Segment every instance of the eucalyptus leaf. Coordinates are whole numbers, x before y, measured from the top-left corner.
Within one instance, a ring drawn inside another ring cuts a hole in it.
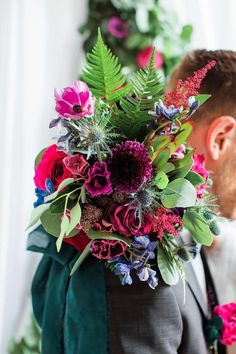
[[[166,188],[162,191],[161,196],[161,201],[164,207],[169,208],[181,207],[184,208],[194,206],[196,202],[197,196],[196,190],[192,184],[187,180],[183,178],[178,178],[169,183]]]
[[[64,180],[63,180],[58,187],[58,189],[53,193],[48,196],[47,196],[44,198],[45,202],[51,201],[52,200],[56,198],[59,192],[69,185],[70,184],[74,182],[74,178],[68,178]]]
[[[123,242],[124,243],[128,246],[130,247],[131,245],[131,241],[127,238],[124,237],[119,234],[113,233],[102,233],[98,231],[92,229],[88,231],[87,234],[89,237],[89,238],[93,240],[102,239],[118,240]]]
[[[161,241],[158,245],[157,256],[157,264],[164,282],[169,285],[174,285],[178,283],[179,279],[179,273],[178,269],[175,264],[174,258],[173,257],[165,248],[162,244]]]
[[[158,172],[154,179],[154,183],[157,187],[157,188],[161,189],[165,189],[168,184],[169,180],[168,177],[165,172],[161,171],[159,172]]]
[[[79,222],[81,218],[81,208],[79,202],[77,202],[77,203],[70,211],[70,221],[66,230],[66,235],[67,237],[76,226]]]
[[[57,237],[59,237],[61,229],[60,230],[61,220],[62,214],[53,214],[48,208],[42,215],[40,219],[43,226],[46,231],[47,232],[51,235]],[[76,235],[78,232],[78,230],[73,230],[68,236],[70,237]]]
[[[192,210],[190,209],[185,211],[183,218],[185,228],[190,232],[195,242],[208,246],[212,245],[213,237],[208,225],[202,216],[201,216],[196,212],[198,211]]]
[[[38,222],[42,214],[48,209],[49,209],[50,205],[49,203],[45,204],[42,204],[35,208],[33,210],[31,214],[30,220],[28,225],[26,229],[27,230]]]
[[[59,252],[60,251],[64,236],[65,236],[68,226],[70,221],[66,214],[64,214],[62,218],[61,224],[60,227],[60,234],[56,242],[57,251]]]
[[[92,242],[93,241],[90,241],[85,248],[78,258],[73,267],[70,273],[71,277],[75,271],[80,267],[83,262],[88,256],[90,253],[90,249]]]

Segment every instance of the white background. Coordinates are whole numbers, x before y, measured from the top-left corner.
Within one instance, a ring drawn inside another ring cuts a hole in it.
[[[41,148],[51,143],[48,125],[50,120],[55,116],[54,109],[53,91],[54,87],[62,87],[72,82],[77,78],[82,59],[82,52],[81,47],[82,39],[77,30],[78,26],[84,22],[87,12],[87,0],[0,0],[0,145],[1,150],[0,169],[0,354],[6,354],[5,346],[8,338],[17,334],[23,322],[26,304],[29,303],[29,291],[31,280],[38,258],[33,254],[28,254],[25,250],[26,236],[24,232],[32,207],[34,197],[33,192],[33,162],[35,156]],[[190,23],[194,25],[194,32],[191,48],[226,49],[236,50],[235,22],[236,6],[236,0],[161,0],[165,7],[178,13],[181,23]]]

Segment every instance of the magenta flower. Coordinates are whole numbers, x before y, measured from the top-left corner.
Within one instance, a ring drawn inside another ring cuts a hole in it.
[[[148,150],[143,144],[136,141],[127,141],[117,144],[112,150],[112,156],[109,162],[109,169],[111,173],[111,180],[114,187],[116,191],[127,193],[133,193],[138,191],[142,184],[151,180],[152,176],[152,169],[151,160],[148,154]]]
[[[93,114],[95,101],[91,94],[87,85],[82,81],[75,81],[71,86],[61,89],[55,89],[54,94],[56,101],[56,105],[55,109],[60,115],[60,116],[65,118],[80,119],[86,116],[89,116]]]
[[[118,240],[94,240],[91,245],[91,249],[90,247],[91,252],[96,258],[101,259],[110,259],[118,257],[122,255],[123,255],[127,248],[127,245],[122,242]]]
[[[233,344],[236,340],[236,303],[229,303],[220,306],[216,306],[214,310],[214,314],[220,317],[222,317],[221,318],[223,322],[223,326],[220,341],[223,344],[228,346]]]
[[[209,174],[205,167],[205,160],[204,155],[193,154],[193,164],[191,170],[191,171],[196,173],[203,177],[206,180],[201,185],[197,187],[197,196],[198,198],[202,198],[204,195],[204,194],[206,187]]]
[[[88,172],[89,164],[84,158],[81,154],[75,154],[77,155],[67,156],[67,157],[63,159],[63,161],[68,170],[70,170],[72,174],[76,175],[80,178],[84,178],[86,177]]]
[[[95,163],[91,168],[88,173],[88,179],[85,183],[85,186],[87,190],[90,194],[92,196],[96,196],[104,194],[110,194],[112,191],[112,187],[110,179],[110,173],[107,169],[107,165],[106,162],[95,162]]]
[[[181,144],[175,152],[174,150],[174,153],[170,156],[173,158],[181,159],[184,158],[185,155],[184,154],[186,150],[186,148],[184,144]]]
[[[114,16],[110,18],[108,22],[108,30],[112,36],[113,36],[120,39],[125,38],[128,36],[128,32],[127,23],[120,18],[116,16]]]
[[[150,46],[148,46],[139,51],[136,57],[136,62],[138,67],[143,68],[147,66],[150,60],[153,48]],[[163,56],[161,52],[157,51],[155,51],[155,67],[158,68],[162,67],[163,63]]]

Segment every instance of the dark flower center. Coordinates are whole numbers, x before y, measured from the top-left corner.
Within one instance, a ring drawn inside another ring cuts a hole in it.
[[[73,107],[73,111],[76,113],[81,113],[83,111],[81,106],[79,105],[74,105]]]
[[[113,174],[115,172],[117,180],[121,180],[122,182],[126,180],[129,183],[128,181],[132,181],[137,178],[137,175],[139,175],[139,163],[135,157],[131,155],[123,154],[121,154],[116,157],[113,169]]]
[[[53,168],[52,170],[51,177],[51,178],[54,183],[62,176],[63,176],[64,170],[63,165],[61,163],[57,162]]]

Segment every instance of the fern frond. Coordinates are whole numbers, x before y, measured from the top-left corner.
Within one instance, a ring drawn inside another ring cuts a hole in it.
[[[163,86],[160,82],[160,78],[154,66],[154,51],[148,65],[145,69],[140,69],[131,80],[133,88],[133,93],[125,98],[121,98],[120,103],[121,109],[117,109],[114,119],[114,123],[117,128],[130,139],[135,139],[142,140],[145,136],[147,132],[147,125],[152,121],[152,116],[148,112],[154,108],[154,104],[162,97]]]
[[[87,55],[87,64],[82,74],[82,78],[88,85],[95,97],[101,98],[111,105],[118,101],[129,93],[131,89],[131,85],[126,85],[126,78],[122,75],[121,67],[118,63],[118,58],[113,55],[111,51],[104,43],[99,29],[98,31],[98,40],[91,53]]]

